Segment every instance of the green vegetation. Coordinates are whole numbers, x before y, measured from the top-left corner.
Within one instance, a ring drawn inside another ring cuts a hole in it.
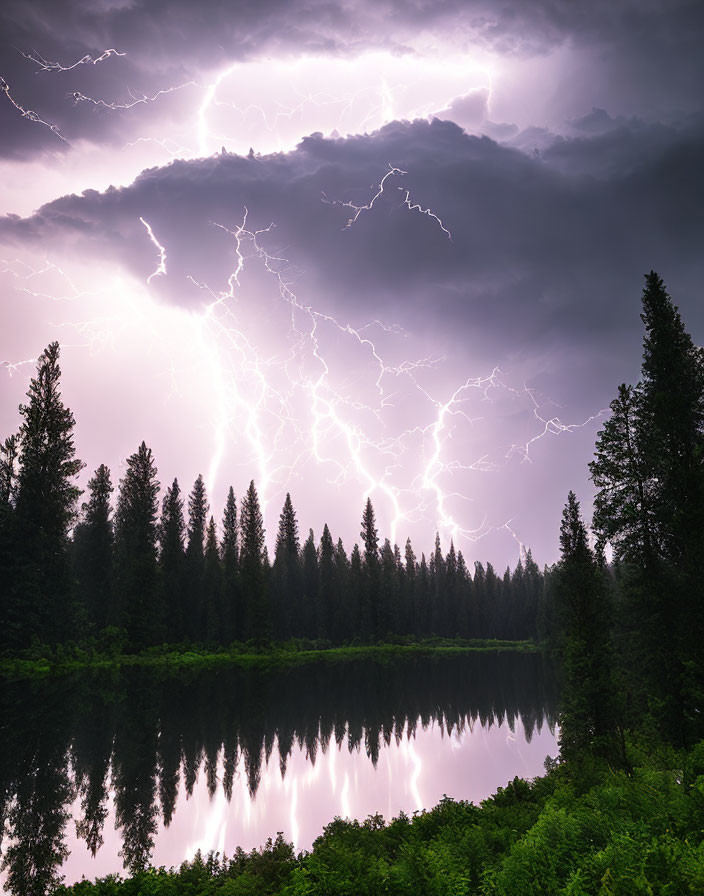
[[[324,660],[329,662],[356,661],[363,659],[379,661],[407,656],[443,656],[482,652],[533,652],[541,649],[534,641],[471,640],[435,638],[417,642],[403,641],[366,645],[332,646],[328,643],[294,640],[281,644],[233,644],[229,649],[216,651],[207,647],[181,647],[166,645],[149,649],[137,654],[123,653],[118,650],[106,650],[104,644],[70,646],[60,645],[55,648],[40,646],[21,655],[0,659],[0,677],[15,679],[67,674],[84,670],[113,669],[132,667],[174,669],[225,666],[256,667],[261,668],[300,665]]]
[[[77,896],[208,896],[213,893],[231,896],[344,896],[394,894],[449,896],[469,894],[596,896],[635,896],[639,894],[698,894],[704,891],[704,741],[688,753],[668,751],[637,764],[630,776],[597,762],[591,768],[587,785],[577,789],[563,765],[531,784],[517,778],[479,806],[445,799],[433,809],[408,818],[403,814],[386,825],[379,815],[362,822],[335,819],[317,839],[311,852],[297,856],[281,836],[249,854],[239,851],[231,858],[198,856],[178,869],[149,869],[124,880],[116,876],[59,889],[58,893]],[[638,754],[638,745],[631,744],[631,752]]]

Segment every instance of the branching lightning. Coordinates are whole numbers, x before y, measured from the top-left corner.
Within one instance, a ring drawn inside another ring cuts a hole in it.
[[[533,445],[546,436],[572,432],[595,419],[569,424],[543,413],[539,399],[529,387],[513,388],[497,366],[484,376],[469,377],[443,398],[423,383],[427,372],[437,370],[445,358],[437,356],[388,363],[376,333],[387,340],[404,335],[398,327],[376,320],[357,327],[301,300],[294,288],[299,275],[288,259],[263,245],[275,232],[274,225],[252,228],[246,207],[239,226],[211,223],[231,241],[234,266],[222,291],[189,277],[206,299],[200,311],[192,316],[192,349],[207,377],[213,410],[208,486],[212,490],[229,445],[244,437],[251,456],[240,460],[254,474],[264,503],[287,489],[291,480],[309,461],[327,472],[327,481],[335,488],[354,481],[360,488],[360,498],[375,494],[390,521],[390,538],[395,541],[404,524],[428,520],[448,540],[475,542],[492,531],[505,530],[523,547],[510,519],[504,522],[484,518],[476,528],[462,524],[450,507],[458,501],[472,501],[471,495],[446,487],[459,473],[496,472],[515,459],[530,463]],[[457,424],[476,426],[482,417],[472,413],[471,400],[491,405],[500,394],[516,400],[539,423],[539,430],[524,443],[465,461],[447,453]],[[287,309],[288,332],[277,330],[275,347],[264,350],[251,321],[252,297],[243,278],[252,264],[261,266],[274,283],[282,309]],[[35,268],[18,260],[1,262],[0,272],[12,275],[17,289],[37,297],[68,300],[85,295],[60,267],[49,261]],[[112,317],[72,325],[91,347],[116,342],[127,327],[139,323],[132,312],[126,320]],[[403,396],[410,396],[420,422],[395,431],[390,416]],[[167,251],[143,216],[138,219],[158,253],[158,265],[145,279],[149,286],[155,277],[167,275]],[[388,178],[403,173],[391,165],[366,207],[334,202],[353,209],[351,224],[374,207]],[[352,380],[346,371],[341,381],[335,359],[339,351],[352,351],[352,364],[360,369],[363,380]],[[36,281],[48,273],[62,277],[69,287],[59,296],[38,288]],[[3,362],[10,375],[33,361]],[[431,214],[445,232],[449,233],[438,216]],[[165,354],[173,358],[174,352],[165,344]]]
[[[329,200],[324,195],[323,200],[329,204],[338,205],[352,209],[354,213],[347,221],[345,229],[351,228],[357,221],[363,212],[372,210],[378,199],[384,194],[386,182],[389,178],[396,176],[405,176],[409,173],[390,164],[389,169],[380,180],[377,190],[368,203],[359,206],[349,201]],[[399,186],[399,190],[404,193],[403,204],[411,211],[416,211],[433,219],[437,222],[443,232],[452,240],[452,234],[437,214],[428,208],[424,208],[419,204],[412,201],[409,190]]]
[[[105,50],[102,54],[94,58],[89,54],[87,54],[75,62],[69,65],[62,65],[61,63],[49,61],[45,59],[38,53],[30,53],[20,50],[17,51],[26,59],[39,66],[38,72],[65,72],[73,70],[82,65],[86,65],[90,64],[95,65],[104,61],[114,56],[121,57],[127,54],[111,48]]]
[[[56,135],[59,139],[68,144],[69,142],[59,131],[58,126],[44,120],[35,111],[24,108],[12,95],[7,81],[0,75],[0,91],[4,92],[10,102],[21,115],[21,116],[29,121],[45,126]]]
[[[128,89],[130,100],[126,102],[120,102],[106,101],[102,99],[97,99],[86,95],[79,91],[74,91],[71,95],[75,103],[87,102],[95,106],[101,107],[111,111],[124,110],[128,110],[138,105],[153,103],[161,97],[181,90],[189,86],[198,87],[199,85],[193,81],[188,81],[181,84],[159,90],[151,95],[143,94],[139,94]]]

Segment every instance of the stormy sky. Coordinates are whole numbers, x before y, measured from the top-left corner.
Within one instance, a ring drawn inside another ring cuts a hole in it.
[[[50,339],[61,341],[65,397],[77,416],[77,448],[90,469],[105,461],[118,481],[126,458],[143,438],[154,448],[163,486],[177,475],[186,490],[200,471],[207,477],[216,518],[230,482],[239,497],[253,477],[265,502],[268,534],[273,537],[283,495],[290,489],[304,534],[327,521],[349,548],[358,536],[362,502],[371,493],[382,534],[428,551],[436,531],[474,559],[513,564],[523,543],[541,563],[556,560],[560,510],[571,487],[589,510],[592,491],[586,467],[602,417],[620,382],[639,378],[641,275],[652,268],[663,276],[696,342],[702,343],[704,97],[704,10],[698,2],[419,2],[65,2],[5,2],[0,13],[0,308],[0,427],[10,434],[37,355]]]

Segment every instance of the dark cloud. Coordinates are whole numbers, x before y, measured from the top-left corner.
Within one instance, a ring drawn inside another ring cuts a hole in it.
[[[594,367],[583,400],[594,402],[601,386],[636,369],[641,274],[653,267],[661,271],[679,301],[695,334],[704,328],[700,303],[704,222],[698,197],[702,195],[704,135],[699,129],[682,132],[625,121],[597,136],[561,139],[536,157],[465,133],[452,123],[437,121],[393,124],[370,136],[332,140],[316,135],[304,139],[295,152],[250,159],[227,154],[146,171],[128,188],[64,197],[45,206],[29,219],[5,218],[0,226],[1,240],[54,247],[119,261],[142,280],[155,268],[156,254],[138,218],[145,217],[168,252],[168,275],[151,285],[164,300],[188,304],[203,300],[187,276],[223,289],[234,262],[233,239],[211,222],[235,228],[246,205],[251,227],[277,226],[261,240],[268,251],[286,256],[299,271],[295,287],[303,300],[337,312],[356,323],[380,314],[426,336],[430,344],[459,345],[473,357],[526,358],[551,357],[555,370]],[[344,226],[352,211],[333,200],[367,204],[389,163],[408,171],[406,178],[388,178],[384,195],[347,230]],[[453,234],[451,242],[434,219],[405,207],[399,186],[410,190],[413,201],[436,212]]]
[[[700,40],[704,31],[704,8],[697,0],[555,3],[550,0],[510,0],[499,5],[482,0],[429,0],[413,3],[371,0],[349,4],[312,0],[263,0],[257,3],[222,0],[155,0],[127,3],[93,0],[7,0],[0,11],[0,71],[20,105],[57,126],[68,141],[125,142],[140,132],[140,127],[154,115],[166,120],[180,108],[181,96],[160,97],[158,104],[115,112],[70,99],[75,91],[111,102],[128,102],[132,92],[150,95],[161,89],[201,78],[231,61],[270,55],[277,58],[308,53],[353,54],[378,46],[402,53],[426,44],[466,51],[478,46],[514,58],[529,57],[568,43],[575,53],[575,64],[550,90],[578,115],[593,102],[663,116],[700,110],[704,63]],[[13,158],[68,149],[50,130],[24,118],[0,95],[0,155]],[[17,51],[38,52],[46,59],[67,65],[90,53],[94,58],[110,46],[128,54],[97,65],[82,65],[70,72],[44,73]]]

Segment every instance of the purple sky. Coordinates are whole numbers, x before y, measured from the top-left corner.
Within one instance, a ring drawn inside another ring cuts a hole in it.
[[[514,563],[522,541],[541,563],[556,560],[559,512],[571,487],[588,507],[592,491],[586,470],[600,419],[620,382],[637,379],[640,359],[639,301],[642,273],[654,267],[664,278],[696,341],[702,342],[704,95],[704,11],[699,2],[504,2],[361,3],[82,2],[7,2],[0,13],[0,214],[0,374],[0,432],[13,432],[35,357],[52,338],[63,343],[64,396],[76,414],[78,451],[90,470],[105,461],[118,479],[125,459],[143,438],[154,448],[163,485],[177,475],[186,490],[202,471],[218,517],[230,482],[239,498],[252,476],[260,487],[271,537],[286,490],[290,490],[303,530],[328,522],[349,548],[357,537],[363,501],[371,493],[383,533],[427,551],[437,529],[473,559]]]

